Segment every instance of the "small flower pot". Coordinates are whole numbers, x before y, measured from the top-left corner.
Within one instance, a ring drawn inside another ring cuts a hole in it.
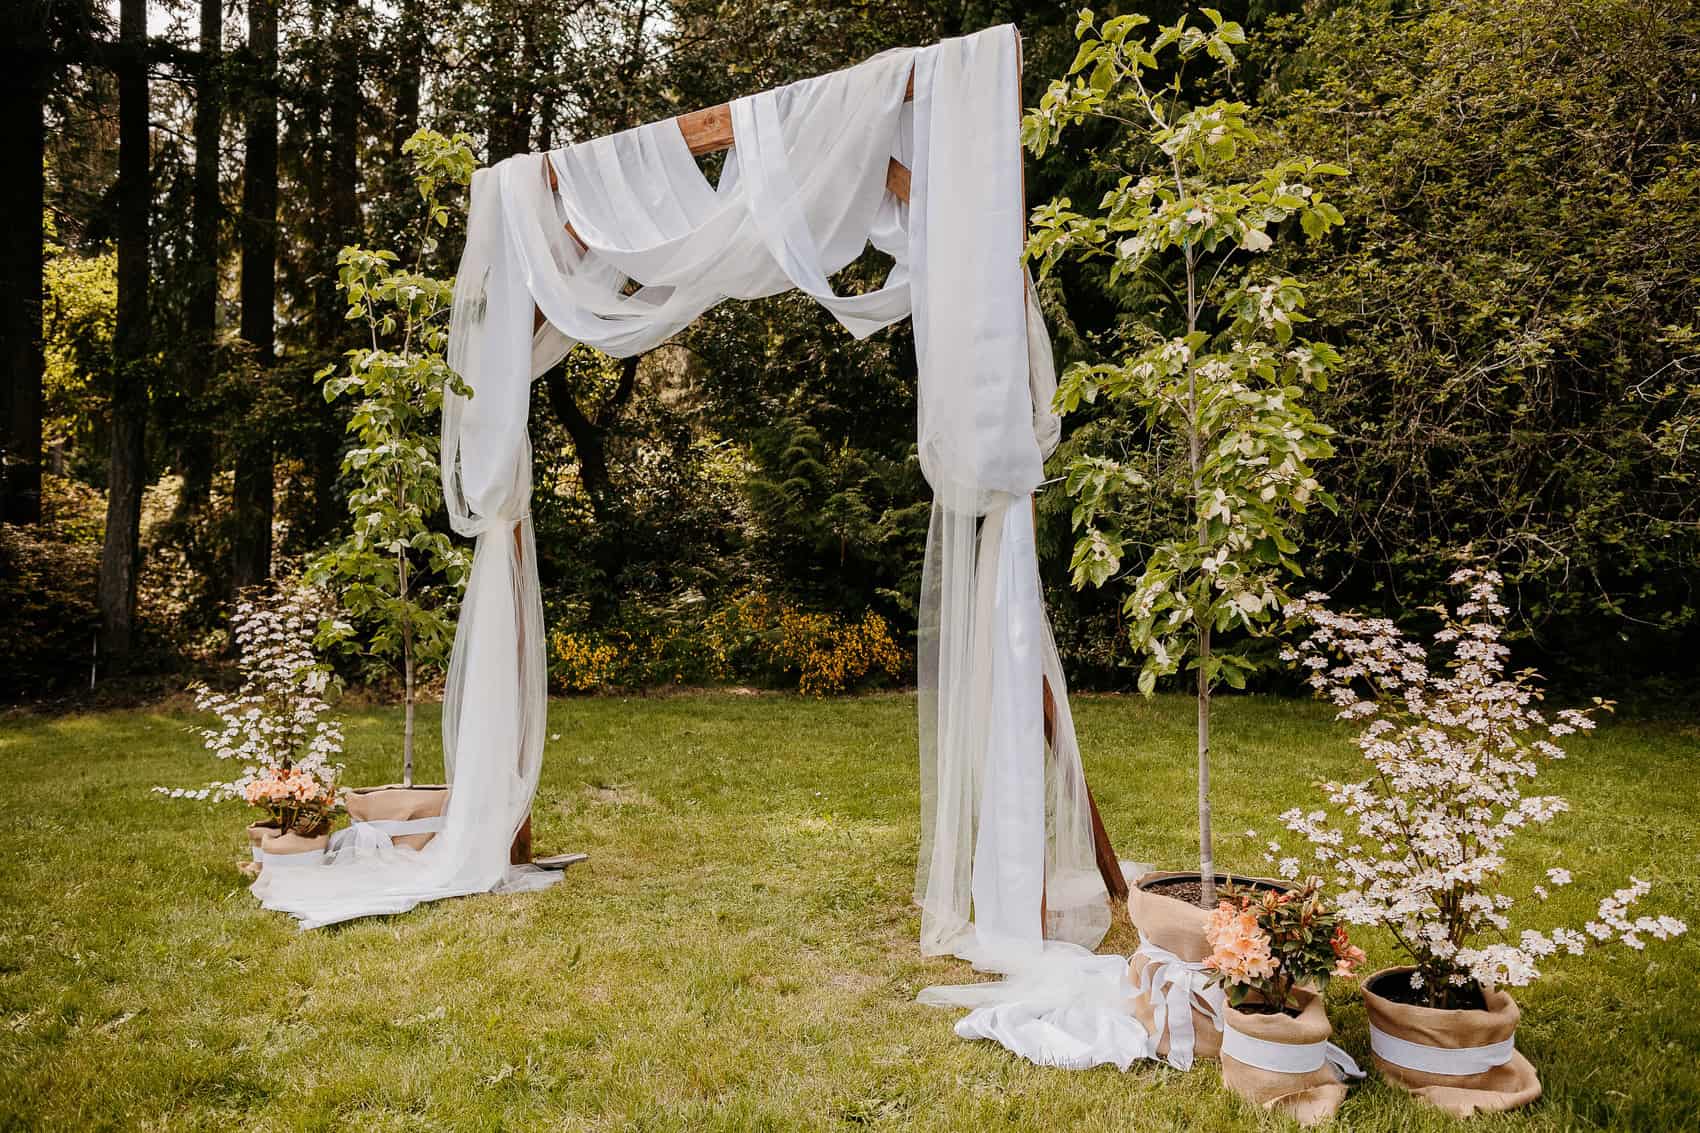
[[[1301,992],[1298,1013],[1261,1013],[1229,1007],[1226,1012],[1220,1052],[1223,1085],[1251,1103],[1284,1114],[1306,1127],[1331,1119],[1347,1094],[1346,1079],[1363,1077],[1355,1062],[1330,1041],[1331,1029],[1321,996]]]
[[[1141,875],[1130,889],[1128,905],[1130,917],[1141,938],[1141,945],[1131,958],[1129,973],[1135,992],[1129,1006],[1136,1019],[1157,1039],[1156,1052],[1177,1069],[1189,1069],[1195,1058],[1217,1058],[1220,1048],[1225,996],[1220,988],[1206,985],[1202,962],[1211,950],[1205,934],[1209,911],[1190,901],[1162,894],[1166,882],[1198,881],[1199,873],[1157,871]],[[1215,875],[1218,888],[1230,883],[1257,888],[1287,888],[1286,883],[1273,880]]]
[[[1384,1078],[1459,1119],[1480,1112],[1500,1112],[1528,1105],[1541,1097],[1541,1085],[1533,1067],[1513,1045],[1520,1013],[1513,999],[1501,989],[1482,988],[1483,1007],[1457,1010],[1437,1009],[1403,1002],[1413,967],[1383,969],[1362,982],[1362,992],[1369,1020],[1372,1055]]]
[[[281,825],[274,819],[267,819],[263,821],[250,824],[246,827],[246,831],[251,852],[251,859],[257,861],[260,847],[263,840],[267,837],[281,832]]]
[[[259,875],[262,857],[261,844],[266,837],[280,833],[282,828],[274,818],[249,824],[246,829],[249,846],[249,858],[237,860],[237,868],[240,873],[251,879]]]
[[[262,871],[278,868],[292,868],[322,864],[329,841],[329,822],[324,822],[311,835],[292,831],[268,834],[262,841],[260,846]]]

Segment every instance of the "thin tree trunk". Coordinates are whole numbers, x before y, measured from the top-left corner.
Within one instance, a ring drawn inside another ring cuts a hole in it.
[[[219,280],[220,149],[223,121],[223,0],[200,0],[199,72],[194,119],[195,160],[191,231],[191,288],[186,315],[188,345],[184,411],[172,428],[180,438],[179,464],[185,481],[176,511],[180,520],[202,511],[209,497],[213,472],[213,433],[204,400],[217,378],[216,330]]]
[[[400,583],[400,601],[404,608],[403,625],[404,681],[404,758],[403,785],[411,787],[413,783],[415,719],[415,676],[413,627],[411,617],[404,611],[409,600],[408,565],[405,551],[398,552],[398,567]]]
[[[145,479],[145,435],[148,401],[146,366],[149,330],[149,219],[151,196],[148,77],[146,67],[146,0],[121,0],[118,72],[120,156],[117,195],[117,293],[114,336],[114,369],[111,400],[111,439],[106,526],[97,593],[103,655],[124,657],[133,645],[139,547],[140,506]]]
[[[277,237],[278,124],[275,88],[277,59],[277,0],[248,0],[248,36],[251,68],[245,128],[240,283],[241,314],[240,335],[252,348],[257,365],[267,371],[274,365]],[[237,446],[234,489],[235,533],[232,556],[233,584],[237,589],[258,584],[270,576],[274,498],[273,445],[266,422],[250,421]]]
[[[1206,909],[1215,907],[1216,895],[1210,787],[1210,692],[1209,664],[1211,647],[1211,627],[1202,617],[1202,612],[1195,610],[1196,628],[1196,711],[1197,802],[1201,882],[1200,905]],[[1202,480],[1203,446],[1196,378],[1189,365],[1187,395],[1189,464],[1191,476],[1191,506],[1196,525],[1196,539],[1201,550],[1208,548],[1208,523],[1202,517]],[[1187,328],[1189,336],[1197,330],[1199,303],[1197,292],[1197,263],[1195,249],[1190,244],[1185,247],[1185,264],[1187,283]],[[1172,157],[1172,166],[1178,193],[1184,194],[1184,185],[1178,160]]]
[[[1214,908],[1216,903],[1215,870],[1213,850],[1212,811],[1210,795],[1210,725],[1211,691],[1205,668],[1211,653],[1211,630],[1206,626],[1200,630],[1198,641],[1197,700],[1197,753],[1198,821],[1202,888],[1200,903],[1204,908]]]
[[[47,29],[48,5],[15,1],[0,20],[0,33],[6,45],[0,60],[0,152],[8,155],[11,167],[0,185],[0,199],[9,222],[0,226],[0,378],[0,522],[32,524],[40,521],[43,391],[42,308],[44,252],[44,216],[45,96],[51,72],[51,45]]]

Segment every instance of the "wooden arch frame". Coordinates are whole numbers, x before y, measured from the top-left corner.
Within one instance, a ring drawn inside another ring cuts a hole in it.
[[[723,103],[673,117],[691,154],[697,156],[732,149],[735,143],[730,104]],[[1085,784],[1093,837],[1095,861],[1107,891],[1113,900],[1125,902],[1129,893],[1128,884],[1103,822],[1089,784]],[[885,184],[887,191],[901,201],[909,202],[911,189],[911,171],[894,157],[889,159]],[[1043,732],[1047,748],[1053,746],[1056,730],[1056,710],[1055,697],[1047,678],[1042,677]],[[559,192],[558,178],[551,162],[544,154],[542,169],[552,191]],[[914,78],[912,70],[904,92],[904,102],[912,101],[914,96]],[[568,222],[565,230],[582,249],[586,245]],[[545,319],[540,309],[534,308],[534,330],[542,325]],[[1017,60],[1020,67],[1021,39],[1017,31]],[[516,525],[515,538],[518,543],[519,531]],[[1023,175],[1023,199],[1025,195],[1025,180]],[[1032,500],[1036,515],[1036,497]]]

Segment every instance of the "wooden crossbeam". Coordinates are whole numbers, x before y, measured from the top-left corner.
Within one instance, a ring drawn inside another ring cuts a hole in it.
[[[697,156],[731,149],[735,143],[729,102],[678,115],[674,118],[690,152]],[[908,201],[911,187],[911,171],[894,157],[887,164],[886,188],[901,201]],[[545,170],[552,190],[558,189],[558,178],[551,163],[545,161]],[[904,101],[913,101],[914,80],[912,71],[905,88]],[[568,225],[568,230],[583,247],[583,243]]]

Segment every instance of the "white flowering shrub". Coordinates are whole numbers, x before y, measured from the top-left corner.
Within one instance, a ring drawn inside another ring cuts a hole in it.
[[[341,723],[330,717],[326,698],[331,672],[314,653],[314,639],[321,621],[331,613],[323,592],[305,586],[286,586],[271,594],[240,599],[230,624],[239,655],[240,687],[233,693],[218,692],[203,684],[194,687],[196,707],[219,716],[219,725],[201,731],[204,747],[218,758],[242,764],[241,775],[197,788],[154,787],[155,792],[172,797],[216,801],[238,798],[266,809],[284,827],[317,825],[335,804],[335,786],[342,766],[332,761],[343,751]]]
[[[1650,887],[1638,878],[1599,903],[1597,918],[1581,927],[1513,931],[1506,888],[1507,844],[1521,829],[1550,822],[1569,807],[1564,799],[1527,790],[1545,762],[1565,757],[1557,740],[1594,727],[1593,713],[1612,708],[1609,701],[1548,714],[1539,707],[1538,674],[1529,669],[1507,675],[1499,574],[1470,566],[1451,577],[1464,596],[1454,608],[1434,607],[1442,625],[1433,638],[1446,659],[1441,672],[1432,671],[1428,654],[1387,619],[1331,612],[1317,593],[1287,604],[1287,614],[1306,627],[1299,644],[1284,651],[1284,658],[1307,669],[1309,685],[1338,708],[1338,718],[1363,725],[1356,741],[1373,770],[1366,780],[1321,784],[1333,811],[1292,809],[1281,816],[1286,828],[1304,839],[1313,866],[1334,875],[1339,913],[1351,923],[1384,925],[1417,967],[1411,981],[1436,1008],[1460,1006],[1459,990],[1473,985],[1524,986],[1539,978],[1538,962],[1559,952],[1578,954],[1591,942],[1644,947],[1644,936],[1664,940],[1687,931],[1684,923],[1668,916],[1631,918],[1628,910]],[[1553,867],[1532,891],[1538,900],[1572,879],[1567,869]],[[1298,877],[1299,857],[1282,857],[1277,866],[1283,877]],[[1270,842],[1268,861],[1281,856],[1280,843]]]

